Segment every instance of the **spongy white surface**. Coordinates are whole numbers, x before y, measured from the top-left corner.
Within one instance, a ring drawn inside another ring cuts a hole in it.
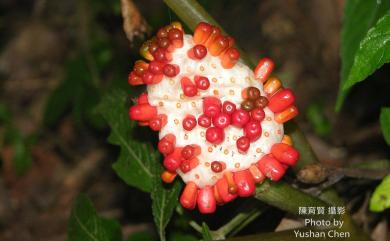
[[[182,120],[188,114],[194,115],[196,118],[203,113],[202,104],[202,98],[208,96],[214,96],[220,98],[222,103],[227,100],[235,103],[238,109],[243,100],[241,96],[242,89],[251,86],[257,87],[264,96],[263,85],[255,79],[253,71],[239,61],[232,69],[224,69],[220,64],[220,58],[211,56],[208,52],[206,57],[199,61],[188,58],[187,51],[194,45],[191,35],[184,35],[184,47],[174,50],[172,64],[177,64],[180,68],[180,73],[173,78],[164,77],[160,84],[148,85],[148,97],[150,104],[157,106],[159,114],[166,114],[168,118],[167,125],[162,128],[159,135],[160,139],[170,132],[176,136],[176,146],[184,146],[190,144],[196,144],[200,146],[203,152],[198,156],[199,162],[199,166],[184,174],[178,169],[179,174],[185,182],[193,181],[201,188],[207,185],[213,185],[223,174],[225,170],[236,171],[246,169],[252,164],[258,161],[263,155],[267,154],[274,143],[280,142],[283,136],[283,125],[274,121],[274,113],[265,107],[266,118],[261,122],[262,130],[262,136],[256,141],[251,143],[251,146],[246,154],[241,154],[237,151],[236,144],[236,140],[243,135],[243,129],[235,127],[231,125],[225,129],[225,138],[224,142],[218,145],[214,145],[206,141],[205,136],[206,129],[198,125],[191,131],[187,131],[182,128]],[[195,75],[199,75],[208,77],[210,81],[210,88],[204,91],[200,90],[197,96],[191,98],[184,96],[180,83],[180,79],[185,76],[193,80]],[[210,164],[214,161],[222,161],[226,163],[226,168],[223,172],[215,173],[211,170]]]

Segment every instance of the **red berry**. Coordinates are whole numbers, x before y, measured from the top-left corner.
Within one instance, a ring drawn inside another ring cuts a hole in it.
[[[206,128],[210,127],[211,123],[211,118],[206,116],[206,115],[203,114],[199,116],[198,119],[198,124],[202,127]]]
[[[241,136],[243,137],[238,138],[236,142],[236,145],[239,152],[243,154],[246,153],[250,146],[250,139],[248,137],[244,136]]]
[[[295,100],[295,97],[291,89],[283,89],[272,96],[269,101],[268,106],[269,109],[274,112],[280,112],[284,110],[293,104]]]
[[[211,119],[213,120],[213,125],[216,127],[224,129],[230,125],[230,116],[228,114],[221,112]]]
[[[195,76],[194,78],[197,88],[201,89],[202,90],[207,90],[209,88],[210,84],[210,82],[208,78],[203,76]]]
[[[244,129],[244,135],[249,138],[252,142],[257,140],[261,135],[262,134],[262,130],[261,125],[259,121],[251,120],[245,125],[243,129]]]
[[[157,117],[153,118],[149,121],[149,126],[152,130],[157,131],[161,130],[162,126],[162,119]]]
[[[187,145],[183,148],[182,153],[181,153],[184,159],[191,159],[191,158],[196,156],[200,154],[201,153],[201,149],[200,146],[193,144],[195,145]]]
[[[195,183],[190,181],[190,182],[187,183],[181,195],[180,200],[180,204],[185,208],[190,209],[194,209],[196,205],[198,193],[198,188]]]
[[[222,105],[220,99],[219,99],[215,97],[205,97],[203,100],[203,111],[205,115],[209,117],[213,117],[217,115],[217,114],[221,112],[221,109]]]
[[[233,174],[234,182],[236,183],[237,187],[237,194],[241,197],[246,197],[250,196],[254,193],[255,189],[255,182],[251,174],[248,170],[241,170],[243,171],[234,172]]]
[[[221,144],[219,143],[223,142],[225,136],[224,135],[224,130],[220,128],[216,127],[211,127],[206,130],[206,140],[211,143],[214,144]]]
[[[181,152],[182,148],[176,148],[173,152],[165,157],[163,163],[164,167],[168,170],[172,172],[176,171],[177,168],[179,168],[183,159],[181,156]]]
[[[155,75],[149,71],[147,71],[143,74],[142,79],[145,84],[152,84],[154,83],[153,79],[154,81],[154,77]]]
[[[201,60],[199,59],[203,59],[207,54],[207,49],[204,45],[198,44],[193,47],[193,53],[195,58]]]
[[[166,50],[162,48],[157,48],[152,54],[155,60],[161,62],[167,62],[168,60]]]
[[[151,61],[149,65],[149,68],[148,69],[151,73],[156,74],[162,74],[163,72],[164,63],[161,63],[157,61]]]
[[[213,161],[211,164],[211,168],[213,172],[217,173],[221,172],[223,168],[222,164],[218,161]]]
[[[167,155],[173,152],[175,147],[176,141],[176,137],[172,134],[167,134],[159,141],[158,145],[158,149],[163,155]]]
[[[177,65],[167,64],[163,67],[163,73],[168,77],[175,77],[179,72],[179,67]]]
[[[208,186],[206,186],[198,191],[197,203],[200,213],[206,214],[213,213],[215,212],[216,208],[216,202],[213,191],[212,187]]]
[[[297,161],[299,158],[299,152],[291,146],[283,143],[277,143],[272,146],[271,151],[272,155],[279,161],[284,164],[291,165],[289,166],[295,165]]]
[[[167,37],[163,37],[163,38],[158,39],[157,44],[158,42],[159,47],[163,48],[165,49],[169,47],[170,43],[169,39]]]
[[[174,28],[173,28],[169,30],[168,37],[171,42],[172,42],[173,46],[177,48],[181,48],[183,45],[183,32],[181,30]]]
[[[222,111],[227,114],[230,115],[236,110],[236,105],[233,103],[229,101],[225,101],[223,104]]]
[[[148,99],[148,95],[147,93],[144,93],[140,94],[137,100],[137,104],[149,104]]]
[[[260,121],[261,123],[265,117],[265,113],[263,109],[261,108],[254,108],[251,112],[251,116],[253,120]]]
[[[192,97],[196,95],[197,93],[197,88],[195,84],[187,77],[183,77],[181,80],[181,85],[184,95],[189,96],[187,97]]]
[[[180,166],[180,170],[184,173],[186,173],[190,171],[191,170],[190,161],[188,160],[183,160]]]
[[[143,121],[147,121],[151,119],[157,115],[157,108],[148,104],[138,104],[140,105],[135,105],[130,108],[129,111],[129,115],[130,119],[134,120]]]
[[[190,131],[196,126],[197,122],[195,116],[191,115],[187,115],[183,120],[182,125],[185,130]]]
[[[238,127],[243,127],[249,121],[250,117],[249,113],[247,111],[240,109],[238,109],[233,112],[231,119],[232,124]]]
[[[266,155],[262,157],[262,158],[257,164],[257,165],[259,169],[263,174],[269,178],[274,181],[277,181],[281,179],[285,173],[286,170],[281,163],[276,160],[272,155]]]

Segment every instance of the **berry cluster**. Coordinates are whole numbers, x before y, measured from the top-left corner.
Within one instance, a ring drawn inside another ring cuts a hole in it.
[[[253,72],[239,61],[239,52],[234,46],[234,41],[232,37],[222,35],[220,29],[207,23],[199,23],[192,36],[184,34],[180,23],[174,22],[158,31],[156,36],[142,45],[140,54],[151,62],[137,61],[129,75],[129,84],[134,85],[147,84],[147,92],[140,95],[129,111],[129,118],[138,121],[140,126],[147,126],[160,133],[158,149],[164,156],[163,163],[165,170],[161,175],[163,182],[172,183],[178,173],[186,183],[180,199],[181,206],[192,210],[197,206],[201,213],[213,213],[217,206],[231,201],[238,197],[247,197],[254,193],[256,183],[260,183],[266,178],[276,181],[282,178],[289,166],[295,165],[299,158],[299,154],[293,147],[291,138],[283,133],[283,124],[297,115],[298,111],[294,104],[295,98],[291,90],[283,87],[281,81],[275,77],[270,77],[274,64],[269,58],[261,59]]]

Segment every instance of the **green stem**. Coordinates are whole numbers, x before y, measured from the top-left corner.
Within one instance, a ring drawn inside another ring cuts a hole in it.
[[[255,219],[261,215],[265,210],[267,206],[261,206],[259,207],[258,203],[253,202],[253,200],[248,200],[250,203],[247,202],[243,204],[242,208],[238,211],[239,213],[227,223],[221,227],[217,230],[212,232],[213,236],[214,239],[217,240],[224,239],[228,236],[233,236],[240,231]]]

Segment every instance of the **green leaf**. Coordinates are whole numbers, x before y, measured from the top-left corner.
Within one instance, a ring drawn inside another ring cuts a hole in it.
[[[45,110],[43,120],[44,124],[50,126],[55,124],[65,112],[69,109],[72,111],[73,118],[76,126],[81,127],[86,122],[95,126],[99,126],[99,119],[93,114],[93,110],[99,101],[99,93],[97,88],[92,84],[92,76],[87,66],[83,57],[78,57],[68,62],[66,76],[59,86],[52,92],[48,99]]]
[[[314,102],[312,103],[311,103],[307,109],[306,113],[306,117],[310,123],[313,127],[316,133],[321,136],[326,136],[330,134],[331,129],[331,125],[324,113],[324,106],[318,103]]]
[[[368,32],[366,36],[361,42],[358,51],[356,52],[355,59],[347,79],[343,85],[343,90],[347,90],[357,83],[362,81],[370,75],[384,64],[390,62],[390,11],[389,11],[380,19],[379,19],[375,26],[371,28]]]
[[[178,232],[173,232],[170,236],[169,241],[198,241],[198,238],[192,235],[184,233]]]
[[[363,39],[367,38],[367,33],[372,26],[374,26],[378,19],[382,17],[390,8],[390,1],[358,0],[349,0],[345,5],[343,23],[341,37],[341,58],[342,62],[341,75],[341,81],[336,106],[336,110],[339,111],[349,91],[349,88],[345,89],[344,87],[351,75],[351,70],[356,60],[355,61],[358,51],[362,51],[362,45],[360,44]],[[374,63],[375,64],[379,63],[377,58]]]
[[[68,240],[71,241],[121,241],[121,228],[118,222],[114,220],[106,219],[98,216],[90,200],[84,195],[80,195],[76,200],[73,207],[68,224]]]
[[[154,241],[155,239],[153,235],[149,232],[143,231],[138,231],[140,232],[135,232],[130,235],[129,236],[127,240],[130,241]]]
[[[387,175],[379,185],[374,192],[371,198],[370,203],[370,210],[374,212],[380,212],[390,207],[390,175]]]
[[[180,180],[175,180],[174,184],[164,184],[160,178],[160,174],[162,170],[161,166],[157,166],[155,170],[154,187],[152,193],[152,199],[153,201],[152,206],[152,210],[155,222],[161,241],[166,241],[165,234],[165,229],[169,222],[178,203],[178,197],[181,189],[182,183]]]
[[[105,96],[97,108],[97,112],[101,114],[111,128],[111,133],[108,139],[108,141],[112,144],[120,146],[120,154],[118,160],[113,165],[113,167],[116,172],[127,184],[135,187],[147,192],[151,192],[153,186],[154,170],[159,163],[159,155],[149,144],[140,142],[133,137],[133,135],[136,130],[135,124],[128,119],[128,113],[129,96],[123,91],[114,90]]]
[[[208,226],[204,221],[202,224],[202,233],[203,241],[210,241],[214,240],[212,238],[212,234],[211,236],[210,230]]]
[[[12,162],[13,168],[15,172],[18,176],[22,176],[23,175],[28,171],[32,164],[31,150],[30,149],[31,144],[28,139],[30,138],[25,138],[19,130],[15,128],[11,127],[10,127],[6,130],[5,135],[5,142],[10,144],[12,146],[13,150],[13,157]]]
[[[381,110],[380,117],[380,121],[383,134],[387,144],[390,146],[390,108],[382,108]]]

